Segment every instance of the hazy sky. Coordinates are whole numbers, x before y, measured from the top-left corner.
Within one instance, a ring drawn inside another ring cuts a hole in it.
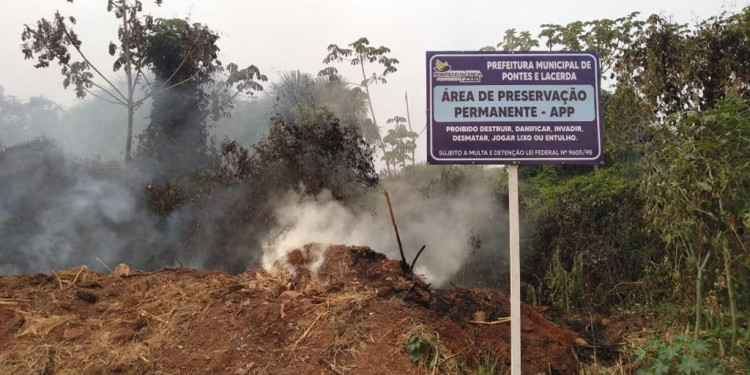
[[[720,13],[723,8],[734,12],[747,5],[747,1],[729,0],[526,0],[517,2],[497,0],[432,1],[412,0],[321,0],[311,1],[270,0],[165,0],[160,8],[151,0],[143,0],[145,12],[160,17],[189,17],[192,21],[203,23],[220,33],[221,58],[224,63],[235,62],[241,66],[255,64],[273,81],[283,71],[294,69],[314,73],[322,68],[327,46],[333,42],[343,46],[363,36],[367,37],[374,46],[385,45],[392,49],[391,56],[400,60],[398,71],[388,79],[388,84],[374,87],[372,93],[375,112],[380,126],[385,125],[385,120],[396,115],[405,116],[404,92],[409,91],[412,126],[421,130],[425,120],[425,50],[470,50],[498,43],[505,29],[529,30],[537,36],[540,24],[551,23],[564,24],[573,21],[620,17],[637,10],[644,16],[654,13],[672,16],[675,21],[688,23]],[[111,59],[107,53],[108,41],[116,39],[116,19],[106,11],[106,0],[76,0],[72,5],[64,0],[1,0],[3,5],[0,17],[0,44],[3,52],[0,56],[0,83],[6,94],[24,98],[31,96],[43,96],[66,106],[74,105],[76,99],[72,90],[65,91],[61,86],[62,78],[56,65],[46,69],[34,69],[32,61],[24,61],[20,49],[22,25],[43,17],[51,18],[57,8],[65,16],[74,15],[79,23],[75,28],[84,44],[82,48],[102,71],[111,72]],[[358,71],[338,66],[350,81],[359,82]],[[424,135],[420,141],[420,156],[423,152]]]

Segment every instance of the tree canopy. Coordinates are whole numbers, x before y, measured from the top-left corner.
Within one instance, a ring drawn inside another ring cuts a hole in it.
[[[35,25],[25,25],[22,34],[22,51],[26,59],[36,59],[35,68],[46,68],[55,62],[62,67],[63,87],[73,85],[77,98],[83,98],[90,94],[109,103],[125,106],[127,110],[125,159],[130,161],[133,135],[133,116],[136,109],[152,97],[189,82],[199,74],[222,74],[226,77],[212,92],[211,110],[216,116],[227,115],[226,108],[234,97],[243,92],[250,93],[263,88],[254,80],[265,81],[266,79],[253,64],[241,70],[236,64],[230,64],[225,67],[216,58],[216,35],[209,33],[202,27],[187,27],[187,22],[156,22],[151,15],[142,15],[143,3],[139,0],[107,0],[107,11],[122,23],[118,28],[118,43],[110,42],[108,46],[109,54],[115,58],[112,67],[114,72],[123,71],[126,77],[127,86],[124,93],[98,67],[94,66],[82,48],[82,43],[74,29],[77,20],[72,16],[64,17],[58,10],[51,20],[44,18],[37,21]],[[166,51],[162,55],[154,51],[154,34],[167,35],[170,28],[174,38],[178,26],[182,28],[179,32],[181,43],[190,48],[181,49],[182,55],[171,55]],[[165,77],[158,85],[148,81],[147,73],[153,69],[155,74]],[[192,74],[179,73],[188,59],[194,67]],[[147,88],[146,93],[136,99],[136,89],[142,85]],[[181,60],[180,64],[167,63],[166,59]],[[169,68],[175,68],[172,72],[162,71]],[[161,5],[163,1],[157,0],[155,5]]]

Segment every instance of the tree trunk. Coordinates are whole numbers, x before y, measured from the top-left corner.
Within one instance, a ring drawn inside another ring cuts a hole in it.
[[[131,153],[132,141],[133,129],[134,109],[132,105],[132,94],[130,94],[129,97],[131,99],[128,108],[128,113],[126,143],[125,160],[127,162],[131,160]]]
[[[389,176],[391,175],[390,165],[388,161],[385,157],[385,147],[380,136],[379,129],[375,115],[369,90],[369,86],[367,82],[367,79],[364,68],[364,61],[360,56],[359,63],[363,77],[363,84],[366,90],[366,94],[368,99],[368,103],[371,113],[372,119],[376,129],[378,130],[378,135],[382,150],[384,154],[384,158]]]
[[[125,157],[126,162],[131,160],[132,136],[133,130],[134,106],[133,95],[134,91],[132,73],[130,46],[130,33],[128,29],[127,16],[128,5],[127,4],[127,0],[121,0],[121,7],[123,26],[122,48],[125,55],[125,71],[127,80],[128,90],[127,104],[128,114]]]
[[[702,263],[700,262],[700,258],[696,256],[697,268],[697,275],[695,283],[695,291],[696,295],[695,306],[695,320],[694,337],[696,340],[699,336],[699,334],[701,323],[701,319],[702,313],[701,309],[702,303],[702,283],[703,271],[709,259],[710,253],[708,253]]]
[[[408,95],[405,91],[405,100],[406,104],[407,118],[409,129],[410,132],[413,132],[412,125],[411,127],[410,115],[408,97]],[[412,150],[412,164],[414,167],[415,163],[415,149],[413,149]],[[416,148],[416,138],[415,140],[415,148]]]
[[[734,349],[737,342],[738,331],[736,297],[732,283],[731,266],[732,259],[730,251],[729,251],[726,238],[724,240],[723,246],[724,270],[727,286],[727,291],[730,303],[731,327],[732,340],[730,344],[730,348]]]

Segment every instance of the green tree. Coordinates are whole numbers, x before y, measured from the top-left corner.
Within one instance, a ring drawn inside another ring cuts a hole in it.
[[[746,63],[750,56],[750,6],[735,14],[722,14],[699,23],[695,29],[689,29],[687,25],[674,23],[661,16],[653,15],[648,18],[642,30],[623,56],[618,71],[620,83],[632,86],[640,96],[644,98],[657,119],[663,120],[671,114],[692,108],[711,109],[730,89],[745,99],[750,93],[750,66]]]
[[[206,163],[208,155],[207,145],[208,133],[206,121],[209,114],[208,97],[202,86],[212,80],[213,69],[201,69],[205,66],[211,67],[215,65],[216,56],[219,49],[216,45],[219,36],[205,26],[196,23],[192,24],[180,19],[157,19],[146,36],[145,63],[151,67],[154,75],[154,85],[162,85],[171,80],[184,83],[166,92],[159,93],[153,96],[152,107],[149,123],[139,138],[139,153],[155,159],[159,165],[167,169],[183,169]],[[192,40],[204,40],[205,43],[199,54],[190,52]]]
[[[603,133],[605,153],[607,164],[623,162],[637,162],[640,158],[645,144],[649,137],[653,117],[646,102],[632,87],[625,85],[617,85],[612,92],[606,91],[602,92],[602,103],[605,129]]]
[[[486,51],[495,51],[499,48],[503,51],[514,51],[518,50],[523,51],[530,51],[532,47],[539,47],[539,40],[532,37],[531,33],[528,31],[523,31],[517,34],[516,29],[512,28],[506,30],[501,42],[496,45],[496,47],[490,46],[483,47],[479,50]]]
[[[316,92],[320,102],[342,121],[343,124],[350,125],[363,131],[362,136],[366,139],[377,139],[379,135],[378,129],[372,121],[368,118],[367,103],[368,99],[365,92],[358,86],[351,87],[342,78],[333,80],[325,80],[318,78],[316,81]]]
[[[357,129],[362,129],[365,138],[378,130],[372,128],[372,122],[367,122],[366,96],[359,87],[349,88],[341,77],[331,80],[313,76],[299,71],[283,72],[278,82],[272,85],[270,95],[275,103],[276,115],[286,122],[300,122],[314,118],[325,110],[329,111],[341,120],[341,124],[353,126]]]
[[[314,118],[318,110],[321,110],[320,99],[317,94],[317,83],[315,79],[311,74],[298,71],[282,72],[278,82],[272,84],[270,94],[275,102],[276,116],[287,122],[293,122],[302,121],[310,118]]]
[[[351,65],[360,66],[362,77],[361,86],[364,87],[373,123],[376,129],[379,129],[373,107],[370,91],[370,85],[380,83],[384,84],[387,82],[385,77],[397,71],[396,65],[400,62],[397,59],[389,57],[390,49],[384,46],[376,47],[370,46],[367,38],[363,37],[349,44],[349,48],[342,48],[335,44],[328,45],[328,54],[323,62],[329,64],[336,62],[348,61]],[[329,67],[322,70],[317,75],[335,80],[338,76],[337,68]],[[376,63],[381,66],[383,70],[379,73],[375,72],[368,74],[365,68],[365,64],[371,64]],[[377,138],[365,139],[369,142],[376,142],[381,141],[379,131]],[[380,142],[381,149],[385,152],[384,145]],[[390,174],[390,165],[386,163],[387,168]],[[364,128],[362,133],[365,134]]]
[[[639,12],[634,12],[626,16],[615,19],[600,19],[588,21],[576,21],[566,25],[552,24],[543,24],[539,37],[545,39],[545,44],[550,50],[555,49],[574,51],[594,51],[599,52],[602,77],[607,78],[607,73],[612,74],[612,70],[621,58],[623,53],[636,39],[645,22],[637,19]]]
[[[713,108],[703,111],[689,111],[670,117],[667,125],[658,129],[649,145],[643,165],[642,187],[646,196],[646,216],[655,230],[666,242],[669,258],[675,263],[675,271],[692,276],[694,282],[695,336],[703,329],[701,322],[703,297],[707,278],[712,278],[717,289],[712,291],[726,295],[730,310],[732,338],[730,347],[737,342],[738,321],[737,290],[747,290],[750,273],[747,251],[750,240],[750,141],[750,105],[735,94],[730,94]]]
[[[118,43],[109,42],[109,54],[115,58],[112,70],[116,72],[122,70],[125,74],[127,86],[124,93],[94,65],[82,49],[82,42],[72,27],[77,23],[74,17],[63,17],[58,10],[51,20],[42,18],[33,25],[25,25],[22,34],[22,51],[26,59],[37,59],[36,68],[45,68],[55,61],[62,67],[63,83],[64,88],[73,85],[77,98],[83,98],[90,94],[109,103],[125,106],[128,114],[125,153],[125,161],[130,160],[133,134],[133,116],[136,109],[151,97],[191,81],[194,77],[190,76],[181,81],[174,79],[179,68],[174,73],[172,77],[160,84],[150,85],[146,73],[149,69],[149,61],[146,55],[148,46],[147,37],[149,30],[155,25],[151,15],[142,16],[143,4],[138,0],[107,0],[107,11],[122,21],[118,29]],[[254,78],[261,78],[254,66],[240,70],[235,67],[230,73],[225,85],[242,90],[252,91],[255,86],[247,83]],[[190,39],[191,46],[182,58],[183,60],[210,55],[209,51],[214,48],[212,41],[204,38]],[[142,80],[149,89],[139,98],[134,97]],[[219,61],[214,59],[214,65],[202,66],[201,70],[210,70],[222,67]],[[155,0],[156,5],[161,5],[162,0]],[[72,54],[77,55],[80,60],[74,60]]]
[[[416,148],[416,141],[418,134],[406,128],[406,118],[400,116],[396,116],[387,120],[388,125],[393,125],[393,129],[389,129],[385,137],[383,137],[384,151],[383,160],[392,165],[404,168],[410,159],[414,165],[414,151]]]
[[[631,85],[637,93],[645,99],[656,120],[664,119],[666,115],[681,111],[693,105],[695,90],[694,84],[684,72],[690,71],[688,58],[693,58],[694,48],[687,37],[689,32],[687,25],[673,23],[653,14],[648,20],[643,31],[636,40],[624,54],[618,70],[619,75],[618,79],[621,86]]]

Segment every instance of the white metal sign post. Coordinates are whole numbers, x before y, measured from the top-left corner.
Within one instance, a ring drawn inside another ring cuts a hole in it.
[[[510,260],[510,282],[511,314],[511,375],[521,375],[521,322],[520,299],[520,241],[519,218],[518,175],[518,165],[508,165],[509,187],[509,232],[510,242],[509,246]]]
[[[511,312],[511,375],[521,375],[521,336],[519,199],[518,192],[518,164],[603,164],[603,141],[600,111],[600,68],[598,52],[536,52],[428,51],[426,55],[427,71],[427,162],[431,164],[508,164],[509,188],[510,284]]]

